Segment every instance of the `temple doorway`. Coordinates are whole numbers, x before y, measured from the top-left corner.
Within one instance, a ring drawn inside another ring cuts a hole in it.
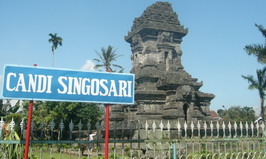
[[[187,123],[188,111],[189,105],[187,103],[183,105],[183,111],[185,116],[185,120]]]

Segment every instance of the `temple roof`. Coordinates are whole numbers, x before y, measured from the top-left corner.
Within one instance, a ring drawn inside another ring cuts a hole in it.
[[[134,20],[133,25],[131,28],[131,30],[125,38],[127,40],[137,33],[145,29],[151,29],[156,30],[173,32],[176,34],[178,34],[180,39],[187,34],[188,30],[189,29],[184,29],[184,26],[181,26],[179,21],[178,19],[178,15],[174,12],[170,3],[168,2],[156,2],[156,3],[148,7],[147,8],[142,15]]]

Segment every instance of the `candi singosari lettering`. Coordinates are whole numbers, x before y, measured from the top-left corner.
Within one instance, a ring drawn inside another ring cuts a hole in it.
[[[48,93],[48,94],[52,93],[72,95],[80,95],[103,96],[126,97],[132,97],[132,81],[120,80],[103,79],[89,78],[76,77],[62,76],[56,77],[57,79],[50,75],[34,74],[29,74],[25,75],[20,73],[9,72],[6,76],[6,80],[5,87],[7,91],[23,92],[44,93]],[[51,91],[56,90],[56,93]],[[56,87],[56,89],[52,88]]]

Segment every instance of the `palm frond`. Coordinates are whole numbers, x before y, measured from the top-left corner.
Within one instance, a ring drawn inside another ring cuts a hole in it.
[[[49,36],[52,38],[48,39],[49,44],[50,43],[53,43],[52,47],[55,49],[57,48],[58,44],[61,46],[62,46],[62,43],[63,39],[61,37],[57,36],[57,33],[53,34],[50,33]]]
[[[121,66],[116,64],[112,64],[112,66],[119,68],[124,68]]]
[[[244,50],[250,55],[253,54],[257,56],[258,55],[262,52],[263,52],[264,48],[265,49],[263,45],[259,44],[251,44],[253,45],[249,45],[245,46]]]
[[[62,46],[62,42],[63,40],[60,36],[60,39],[58,39],[58,43],[61,47]]]
[[[249,55],[253,55],[257,56],[257,61],[260,63],[266,63],[266,47],[262,46],[264,45],[258,44],[254,44],[250,45],[246,45],[244,49],[247,53]]]
[[[97,69],[101,67],[104,67],[104,65],[98,64],[94,66],[94,69]]]
[[[266,85],[266,67],[262,68],[264,69],[260,69],[256,70],[257,79],[253,79],[255,78],[251,75],[245,76],[242,75],[242,77],[248,81],[249,85],[249,87],[248,88],[252,90],[255,89],[257,89],[259,93],[261,99],[264,99],[265,95]]]
[[[119,73],[123,73],[124,72],[124,68],[122,68],[119,72]]]
[[[51,33],[48,35],[52,38],[53,38],[57,37],[57,33],[53,34]]]
[[[111,66],[115,67],[122,68],[122,66],[115,64],[112,63],[117,60],[117,58],[121,56],[121,55],[116,54],[116,49],[113,49],[113,47],[109,45],[106,50],[103,46],[101,49],[101,53],[97,52],[98,51],[95,51],[96,53],[99,57],[99,59],[92,59],[95,61],[99,63],[99,67],[95,67],[96,69],[100,67],[105,67],[106,71],[110,70],[112,73],[113,69],[112,70]]]
[[[255,24],[255,25],[263,35],[266,39],[266,29],[261,25]]]
[[[254,78],[252,75],[244,76],[242,75],[243,78],[247,80],[249,84],[248,89],[252,89],[251,90],[259,88],[258,87],[258,83]]]
[[[102,62],[106,60],[104,59],[103,55],[96,51],[95,51],[98,56],[99,56],[101,60],[97,59],[100,61],[98,62],[102,61]]]
[[[99,62],[101,61],[98,59],[93,59],[94,61]]]
[[[244,49],[248,55],[253,55],[257,56],[257,60],[258,62],[263,64],[266,63],[266,43],[263,44],[265,45],[261,44],[256,44],[246,45]],[[261,25],[255,24],[256,28],[257,27],[264,37],[265,39],[266,37],[266,29]]]

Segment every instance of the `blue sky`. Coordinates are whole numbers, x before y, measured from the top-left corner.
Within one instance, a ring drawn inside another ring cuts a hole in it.
[[[0,77],[2,77],[3,68],[4,64],[29,65],[37,64],[42,67],[51,67],[52,63],[52,59],[51,44],[47,42],[49,38],[48,33],[56,33],[63,38],[63,46],[58,48],[55,52],[55,62],[54,67],[72,69],[80,69],[91,65],[92,59],[97,58],[95,50],[100,50],[101,47],[113,46],[117,49],[117,53],[124,55],[116,62],[125,68],[125,73],[129,72],[131,68],[131,63],[130,58],[131,52],[129,44],[125,42],[124,38],[130,30],[133,23],[134,18],[139,17],[148,6],[156,2],[153,0],[112,0],[114,1],[100,0],[95,1],[89,0],[81,0],[77,1],[67,0],[60,0],[54,1],[50,0],[42,1],[26,0],[28,1],[0,1],[0,19],[1,23],[0,28],[0,51],[1,55],[0,62]],[[266,4],[266,0],[255,0],[251,2],[250,0],[224,0],[220,1],[208,0],[204,0],[200,1],[196,0],[169,0],[174,10],[177,14],[182,25],[189,29],[189,33],[183,39],[181,47],[183,52],[182,63],[188,73],[204,83],[200,90],[206,93],[212,93],[216,96],[211,105],[212,110],[222,109],[222,104],[226,107],[234,106],[238,105],[243,106],[250,106],[259,112],[259,99],[257,90],[247,90],[248,84],[240,75],[255,75],[256,69],[261,69],[264,65],[258,64],[255,57],[247,55],[243,49],[244,45],[256,43],[264,43],[265,40],[255,26],[255,23],[264,25],[266,28],[266,12],[265,8]]]

